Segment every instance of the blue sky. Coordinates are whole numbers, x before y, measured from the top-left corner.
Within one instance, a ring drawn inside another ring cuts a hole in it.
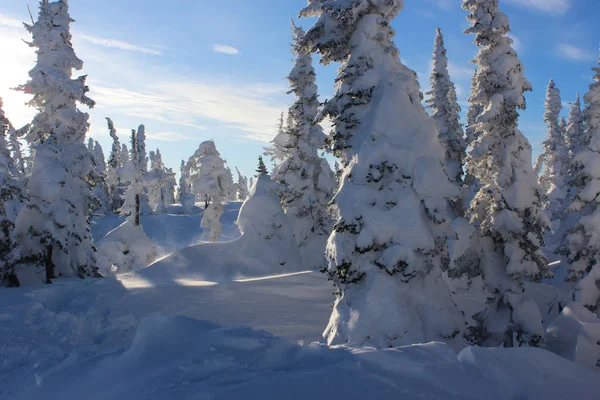
[[[253,172],[258,154],[275,133],[279,114],[293,100],[285,94],[287,88],[285,78],[291,67],[289,20],[306,4],[306,0],[239,0],[217,1],[197,0],[163,1],[133,0],[70,0],[70,12],[76,22],[72,26],[73,41],[77,55],[84,61],[92,96],[98,105],[91,112],[91,135],[102,144],[106,154],[110,149],[110,140],[103,117],[111,116],[123,141],[132,129],[144,122],[148,133],[148,149],[160,148],[167,165],[177,170],[181,159],[187,159],[203,140],[214,139],[218,148],[231,167],[237,166],[248,175]],[[600,0],[500,0],[501,8],[509,15],[516,49],[524,64],[526,77],[533,83],[534,92],[527,94],[528,108],[522,114],[519,127],[531,141],[536,154],[545,135],[543,108],[546,84],[552,77],[561,90],[565,107],[574,100],[576,92],[586,93],[598,53]],[[457,85],[459,97],[465,111],[472,68],[468,61],[478,52],[470,37],[461,33],[468,25],[460,0],[405,0],[405,7],[393,24],[402,61],[417,72],[423,92],[428,89],[431,52],[435,27],[441,27],[445,36],[453,79]],[[8,89],[25,81],[35,59],[32,50],[21,41],[29,36],[18,22],[28,20],[27,3],[37,14],[36,1],[0,0],[0,55],[0,96],[4,98],[6,112],[16,125],[27,123],[34,111],[23,106],[28,97]],[[337,65],[317,66],[318,80],[322,101],[332,95]],[[301,24],[308,27],[312,21],[304,20]]]

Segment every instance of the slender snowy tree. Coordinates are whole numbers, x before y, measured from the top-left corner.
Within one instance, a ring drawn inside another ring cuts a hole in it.
[[[123,165],[131,160],[129,154],[130,152],[126,144],[124,143],[122,146],[121,156],[123,164]]]
[[[568,198],[569,202],[573,201],[578,189],[581,183],[576,181],[575,177],[577,177],[582,168],[581,162],[576,160],[576,156],[587,148],[589,142],[584,124],[584,120],[581,105],[580,96],[577,92],[575,101],[571,106],[569,113],[569,118],[567,124],[566,135],[566,139],[569,155],[565,168],[568,181]]]
[[[242,175],[238,168],[236,166],[236,172],[238,177],[237,186],[237,197],[238,201],[244,201],[248,196],[249,191],[248,182],[248,178]]]
[[[144,178],[144,173],[141,167],[138,163],[142,160],[138,153],[137,134],[136,130],[132,130],[131,137],[131,159],[120,169],[119,173],[123,180],[129,183],[124,194],[124,202],[119,211],[121,215],[133,217],[133,224],[141,225],[141,215],[152,215],[152,209],[149,204],[146,182]]]
[[[14,221],[17,207],[17,203],[22,202],[22,187],[13,174],[13,162],[6,138],[6,134],[14,132],[14,128],[6,117],[2,108],[2,100],[0,97],[0,287],[18,287],[20,284],[15,270],[18,259],[18,246],[14,236]]]
[[[64,276],[98,276],[95,255],[96,251],[90,229],[90,205],[92,198],[90,176],[94,174],[92,154],[85,148],[84,139],[89,126],[88,115],[77,109],[77,102],[92,108],[95,104],[86,94],[89,90],[85,83],[85,75],[72,80],[72,69],[80,70],[84,63],[76,56],[71,44],[70,23],[67,0],[51,2],[45,0],[40,3],[38,21],[25,27],[34,36],[30,46],[37,49],[37,65],[29,72],[30,80],[18,89],[34,96],[28,104],[37,109],[38,113],[34,118],[27,139],[35,150],[35,159],[28,184],[29,200],[16,219],[15,228],[17,239],[23,246],[23,253],[33,265],[45,268],[47,284],[54,278]]]
[[[460,107],[458,103],[455,86],[450,78],[448,70],[448,61],[442,33],[437,27],[434,45],[433,58],[433,69],[430,80],[431,84],[431,91],[427,92],[428,98],[426,102],[433,118],[437,122],[440,140],[445,149],[445,169],[451,181],[461,186],[467,145],[464,139],[464,133],[459,120]]]
[[[537,159],[534,168],[537,173],[541,173],[539,180],[540,187],[545,196],[545,207],[551,220],[561,219],[564,206],[563,204],[566,197],[566,186],[565,165],[568,161],[568,149],[564,134],[560,126],[560,113],[562,109],[562,103],[559,90],[556,86],[554,81],[550,80],[547,89],[546,96],[544,120],[548,128],[548,133],[546,139],[542,144],[544,151]]]
[[[190,165],[183,160],[181,160],[180,175],[178,194],[178,200],[181,204],[183,208],[183,212],[186,214],[190,214],[195,204],[195,196],[192,192],[190,182]]]
[[[201,143],[198,149],[190,159],[190,180],[192,187],[192,192],[198,195],[208,196],[210,199],[206,208],[200,225],[205,228],[209,228],[209,241],[216,242],[220,238],[222,230],[220,218],[224,211],[224,208],[222,203],[229,190],[231,184],[224,161],[217,150],[214,141],[210,140]]]
[[[9,148],[7,142],[7,149],[11,158],[9,167],[11,174],[15,177],[23,177],[25,174],[25,166],[22,154],[20,139],[29,128],[29,124],[18,130],[15,129],[11,122],[7,118],[3,109],[3,101],[0,96],[0,133],[2,133],[6,136],[4,140],[8,139],[10,144]]]
[[[404,6],[401,0],[316,1],[310,2],[300,15],[320,17],[301,40],[301,50],[320,53],[322,63],[341,62],[335,95],[325,106],[324,113],[332,119],[334,127],[330,141],[334,154],[342,159],[344,167],[341,185],[332,203],[337,219],[327,247],[328,267],[326,271],[338,290],[332,316],[324,334],[330,344],[349,343],[357,345],[369,344],[381,348],[435,340],[451,342],[458,348],[462,345],[461,329],[464,323],[442,278],[442,266],[448,262],[445,245],[451,214],[447,200],[458,195],[459,188],[450,182],[443,170],[444,151],[438,139],[435,121],[429,117],[421,103],[422,97],[415,73],[400,62],[398,50],[392,40],[395,33],[390,22]]]
[[[107,213],[111,211],[112,204],[110,195],[109,194],[109,188],[107,182],[107,168],[102,146],[95,140],[92,150],[95,171],[93,184],[94,188],[92,193],[96,200],[96,206],[91,208],[94,211],[100,211]]]
[[[280,118],[278,126],[278,132],[274,139],[270,142],[271,144],[270,146],[264,148],[264,155],[270,157],[270,160],[274,167],[283,161],[286,155],[285,147],[287,143],[289,138],[284,126],[284,114],[282,111]]]
[[[109,188],[111,207],[111,211],[115,212],[121,208],[123,204],[123,196],[126,189],[125,182],[122,182],[119,172],[120,168],[122,168],[124,163],[122,147],[112,120],[108,117],[106,118],[110,135],[113,140],[111,151],[107,164],[107,174],[106,181]]]
[[[600,272],[598,266],[600,259],[600,171],[598,167],[600,161],[600,67],[596,67],[594,79],[589,91],[584,97],[586,107],[583,113],[585,125],[585,133],[581,135],[577,114],[579,105],[572,107],[573,122],[569,124],[573,134],[569,139],[574,151],[573,170],[576,174],[572,182],[574,191],[573,202],[568,208],[569,218],[577,221],[571,228],[566,231],[556,252],[567,256],[569,267],[566,281],[578,283],[574,293],[574,299],[580,302],[592,311],[597,311],[600,304]],[[581,148],[585,143],[585,148]]]
[[[295,57],[295,64],[287,78],[290,84],[290,92],[297,97],[288,112],[290,117],[286,132],[288,140],[284,148],[285,158],[273,173],[273,179],[285,186],[281,196],[282,206],[293,228],[297,244],[307,266],[320,269],[324,268],[325,264],[324,252],[333,221],[325,208],[332,197],[335,184],[335,177],[326,160],[319,156],[319,149],[324,147],[325,136],[321,127],[316,121],[319,107],[315,72],[312,63],[312,55],[299,49],[298,44],[305,32],[292,21],[293,42],[292,51]]]
[[[148,157],[146,151],[146,143],[145,126],[141,124],[138,128],[136,136],[137,150],[138,158],[139,156],[138,164],[142,173],[142,174],[148,171]]]
[[[483,110],[473,128],[481,133],[473,143],[467,161],[468,171],[480,184],[467,214],[476,228],[472,248],[457,261],[451,275],[466,274],[469,278],[482,277],[485,283],[484,294],[488,299],[487,306],[474,316],[475,324],[470,327],[468,338],[473,344],[496,346],[502,344],[506,346],[527,345],[544,347],[545,343],[541,315],[535,302],[526,295],[523,284],[525,280],[536,281],[551,275],[547,267],[547,261],[540,249],[543,245],[543,235],[549,223],[541,207],[542,196],[531,162],[531,146],[517,127],[519,109],[525,109],[524,92],[531,90],[531,85],[524,77],[522,64],[512,46],[512,39],[506,35],[510,32],[508,17],[498,9],[498,0],[464,0],[462,7],[469,12],[467,20],[473,24],[464,33],[474,35],[479,52],[473,62],[478,66],[469,102]]]

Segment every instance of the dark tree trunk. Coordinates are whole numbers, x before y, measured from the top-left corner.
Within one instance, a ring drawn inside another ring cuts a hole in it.
[[[209,195],[205,195],[205,209],[207,209],[210,204],[210,197]]]
[[[48,246],[45,260],[46,284],[51,284],[53,279],[55,278],[55,266],[52,259],[53,257],[53,248],[50,244],[50,246]]]
[[[135,203],[136,201],[135,218],[135,225],[138,226],[140,225],[140,195],[138,194],[136,194]]]

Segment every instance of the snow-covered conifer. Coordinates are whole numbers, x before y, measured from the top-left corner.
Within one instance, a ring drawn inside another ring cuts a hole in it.
[[[319,156],[319,150],[324,146],[325,138],[322,127],[316,121],[319,105],[315,73],[312,63],[312,55],[299,49],[298,43],[304,35],[304,31],[292,22],[293,39],[292,52],[295,57],[295,64],[287,78],[290,84],[290,92],[296,96],[296,100],[291,106],[288,113],[290,117],[286,132],[288,140],[285,146],[285,158],[273,173],[273,179],[285,186],[281,199],[282,205],[292,226],[299,249],[308,267],[322,269],[325,265],[324,251],[333,222],[326,209],[327,204],[331,200],[335,186],[335,177],[326,160]]]
[[[480,48],[474,62],[478,66],[469,102],[483,110],[472,127],[481,134],[473,143],[467,161],[468,172],[479,182],[479,187],[468,211],[468,216],[476,228],[471,249],[457,261],[451,274],[482,277],[485,283],[483,295],[488,298],[487,305],[476,314],[468,336],[472,343],[495,346],[502,344],[509,346],[524,345],[545,346],[541,315],[535,302],[526,295],[523,284],[525,280],[538,281],[549,275],[546,259],[540,249],[543,245],[543,235],[548,226],[548,221],[541,207],[542,196],[531,162],[531,146],[517,127],[519,109],[525,109],[524,92],[531,90],[531,85],[524,77],[522,64],[511,46],[512,40],[507,35],[510,30],[508,18],[498,7],[498,0],[464,0],[462,7],[469,12],[467,19],[473,25],[464,32],[475,35],[474,43]]]
[[[122,146],[121,156],[123,165],[131,160],[130,157],[130,152],[126,144],[124,143]]]
[[[95,170],[96,174],[95,174],[93,194],[97,200],[100,208],[92,209],[94,211],[100,210],[105,213],[111,212],[112,207],[112,203],[107,182],[107,168],[102,147],[96,140],[93,145],[92,153],[94,160]]]
[[[119,170],[123,165],[123,152],[113,121],[107,117],[107,122],[110,136],[113,140],[111,151],[107,164],[107,176],[106,180],[109,187],[109,191],[111,199],[111,210],[114,212],[121,208],[123,204],[123,196],[125,192],[124,182],[121,181],[121,177],[119,175]]]
[[[89,151],[93,153],[94,149],[94,140],[91,136],[88,140],[87,146],[88,150]]]
[[[248,182],[248,178],[242,175],[238,168],[236,166],[236,172],[238,177],[237,184],[237,200],[239,201],[243,201],[248,197],[249,189]]]
[[[89,90],[85,83],[85,75],[72,80],[72,71],[81,69],[84,63],[76,56],[71,44],[70,25],[71,21],[66,0],[51,2],[45,0],[40,3],[37,22],[25,27],[34,36],[30,46],[37,49],[37,64],[29,73],[30,80],[18,89],[34,96],[29,104],[37,109],[38,113],[34,118],[27,139],[35,150],[35,159],[28,184],[29,199],[15,221],[15,230],[18,241],[22,244],[23,253],[35,267],[45,268],[48,284],[54,278],[64,276],[97,276],[96,251],[90,229],[90,205],[92,198],[89,177],[94,174],[92,154],[87,150],[84,141],[89,126],[87,114],[77,109],[77,102],[93,108],[94,103],[86,94]]]
[[[224,211],[224,208],[222,203],[229,190],[231,184],[224,161],[217,150],[214,141],[210,140],[201,143],[199,147],[190,159],[190,180],[192,187],[192,192],[198,195],[206,196],[208,205],[205,209],[201,224],[202,227],[209,228],[209,240],[214,242],[218,240],[221,235],[222,229],[220,218]]]
[[[124,194],[124,201],[123,206],[119,209],[120,215],[129,216],[132,221],[135,225],[140,225],[140,215],[152,215],[152,209],[149,204],[148,198],[146,192],[146,183],[144,179],[142,169],[138,163],[141,159],[138,154],[137,135],[136,131],[132,129],[131,138],[131,159],[120,168],[119,174],[125,182],[129,182],[127,189]]]
[[[431,111],[431,115],[438,125],[439,138],[445,149],[445,169],[451,181],[457,184],[462,184],[463,169],[467,146],[463,137],[464,133],[459,120],[460,107],[458,103],[455,86],[450,78],[448,70],[448,61],[442,33],[437,27],[433,55],[433,68],[430,80],[432,90],[425,94],[429,97],[426,102]]]
[[[139,156],[138,164],[141,171],[143,173],[147,172],[148,168],[148,159],[146,151],[146,143],[145,126],[141,124],[138,128],[136,136],[137,150],[138,158]]]
[[[284,114],[282,111],[280,118],[278,126],[278,132],[274,139],[270,143],[272,144],[268,147],[264,148],[264,155],[270,157],[271,163],[275,166],[282,162],[286,155],[286,151],[285,147],[287,143],[289,138],[284,126],[284,122],[283,120]]]
[[[183,212],[186,214],[190,214],[195,204],[195,196],[192,192],[190,182],[190,165],[183,160],[182,159],[180,169],[180,176],[178,192],[178,200],[181,204],[183,208]]]
[[[328,273],[338,290],[330,322],[324,334],[330,344],[349,343],[357,345],[369,344],[380,348],[436,340],[450,342],[461,347],[462,316],[454,304],[442,278],[442,265],[448,261],[445,243],[449,230],[448,225],[452,217],[447,200],[458,195],[459,188],[450,182],[443,170],[444,151],[438,139],[435,121],[429,117],[421,103],[422,98],[416,74],[400,62],[398,50],[392,40],[395,33],[390,22],[404,6],[401,0],[318,0],[310,2],[300,15],[320,17],[301,40],[301,50],[320,53],[322,63],[341,62],[335,95],[325,106],[324,113],[332,119],[334,127],[330,140],[333,153],[342,159],[344,167],[341,185],[332,203],[337,219],[327,247]]]
[[[568,150],[566,140],[560,126],[560,113],[562,109],[562,103],[559,89],[556,86],[554,81],[550,80],[547,88],[546,95],[544,121],[547,125],[548,129],[546,140],[542,143],[543,153],[538,156],[534,168],[536,172],[541,173],[539,180],[540,187],[546,198],[545,203],[546,209],[551,220],[559,219],[563,213],[563,203],[566,196],[566,186],[565,165],[568,161]]]
[[[581,134],[577,115],[579,104],[572,108],[573,121],[568,125],[573,135],[568,137],[573,148],[573,170],[576,174],[572,180],[573,192],[573,201],[567,210],[571,214],[569,219],[577,220],[573,226],[566,231],[556,252],[567,256],[569,267],[566,282],[579,282],[574,292],[575,300],[579,301],[592,311],[596,311],[600,303],[600,291],[598,287],[600,283],[600,274],[598,268],[600,257],[600,184],[600,139],[600,67],[596,67],[594,79],[589,91],[584,97],[586,107],[583,113],[585,125],[585,133]],[[585,148],[579,149],[585,144]]]
[[[255,176],[265,175],[269,174],[268,173],[267,169],[264,163],[262,156],[259,156],[258,159],[258,166],[255,172],[258,174]]]
[[[14,132],[14,129],[6,117],[2,108],[2,100],[0,97],[0,287],[15,287],[19,286],[19,281],[15,270],[17,262],[17,244],[14,237],[14,224],[15,214],[18,204],[14,204],[22,201],[22,188],[13,173],[13,162],[6,138],[6,134]]]

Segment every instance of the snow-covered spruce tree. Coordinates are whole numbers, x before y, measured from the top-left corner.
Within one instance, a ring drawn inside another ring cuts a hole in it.
[[[90,231],[90,204],[93,199],[89,177],[94,174],[93,157],[84,144],[84,138],[89,127],[88,115],[77,109],[78,102],[91,108],[95,103],[85,95],[89,90],[85,83],[85,75],[72,80],[72,69],[80,70],[84,63],[76,56],[71,44],[70,23],[67,0],[48,2],[44,0],[40,4],[38,20],[25,28],[34,36],[30,46],[36,48],[37,58],[36,66],[29,72],[30,80],[18,89],[34,96],[29,105],[36,108],[39,113],[34,117],[27,139],[36,152],[28,187],[29,199],[15,221],[15,231],[17,239],[22,246],[23,255],[27,257],[33,266],[45,268],[47,284],[55,277],[86,276],[98,276],[96,262],[96,251]]]
[[[270,146],[264,148],[264,155],[270,157],[270,160],[274,167],[278,165],[283,161],[287,153],[285,147],[287,143],[289,138],[284,126],[284,122],[283,120],[284,114],[282,111],[280,118],[278,126],[278,132],[274,139],[270,142],[271,144]]]
[[[448,70],[448,61],[442,33],[437,27],[434,45],[433,58],[433,68],[430,79],[432,90],[426,93],[428,106],[431,115],[437,124],[439,132],[439,138],[445,149],[445,170],[450,180],[458,185],[462,185],[463,170],[467,147],[462,126],[459,121],[459,114],[461,109],[458,103],[455,86],[450,78]]]
[[[335,96],[326,104],[324,112],[333,122],[335,128],[329,141],[336,156],[341,157],[344,168],[341,185],[333,201],[337,222],[329,239],[326,254],[330,264],[326,271],[338,290],[332,316],[324,334],[330,344],[348,343],[373,345],[379,348],[438,340],[452,343],[456,347],[462,347],[462,316],[454,304],[442,277],[442,266],[448,262],[445,242],[449,231],[448,225],[452,217],[447,200],[458,195],[459,188],[450,182],[443,170],[444,151],[438,139],[435,121],[429,117],[421,103],[422,97],[415,73],[400,62],[398,50],[392,40],[395,33],[389,24],[404,6],[401,0],[317,1],[310,2],[300,15],[320,17],[301,40],[301,50],[320,53],[322,63],[341,62]]]
[[[256,170],[254,171],[257,173],[257,177],[261,175],[267,175],[268,173],[267,169],[264,163],[262,156],[259,156],[258,159],[258,166]]]
[[[133,222],[136,226],[141,224],[140,215],[152,215],[152,208],[150,207],[147,195],[146,184],[141,167],[138,163],[141,159],[138,153],[137,134],[136,130],[132,130],[131,137],[131,154],[130,161],[126,162],[119,170],[119,174],[125,182],[128,182],[127,189],[124,194],[124,201],[123,205],[119,210],[120,214],[124,216],[133,216]]]
[[[451,276],[466,275],[470,278],[482,277],[485,283],[484,294],[488,299],[487,305],[474,316],[475,324],[470,327],[467,337],[471,343],[488,346],[506,346],[527,345],[544,347],[545,343],[541,316],[537,304],[526,295],[523,284],[525,280],[537,282],[550,275],[545,257],[540,249],[543,245],[543,235],[549,223],[541,207],[542,196],[531,162],[531,146],[517,127],[519,109],[525,109],[524,91],[531,90],[531,85],[525,78],[520,60],[511,46],[512,41],[507,35],[510,30],[508,18],[498,7],[498,0],[464,0],[462,7],[470,13],[467,18],[473,25],[464,32],[475,35],[474,43],[480,48],[474,62],[478,67],[469,102],[483,109],[474,127],[481,135],[474,141],[467,159],[468,171],[480,184],[467,214],[476,228],[472,248],[461,257],[450,272]]]
[[[560,113],[562,109],[562,103],[559,89],[556,86],[554,81],[550,80],[547,88],[546,95],[544,121],[547,125],[548,129],[546,140],[542,143],[543,151],[537,159],[534,168],[537,174],[541,172],[538,182],[545,197],[545,208],[551,220],[556,220],[561,218],[563,213],[563,204],[566,197],[566,186],[565,165],[568,161],[568,149],[564,134],[560,126]]]
[[[228,202],[237,201],[237,186],[233,179],[233,175],[231,169],[228,167],[226,167],[226,171],[227,171],[225,179],[226,179],[228,183],[227,184],[228,190],[224,199],[224,200]]]
[[[137,150],[138,158],[139,156],[138,164],[142,173],[142,174],[148,171],[148,157],[146,151],[146,143],[145,126],[141,124],[138,128],[136,136]]]
[[[111,207],[111,211],[115,212],[121,208],[123,204],[123,196],[126,189],[119,174],[119,169],[122,168],[124,163],[122,155],[123,151],[113,121],[107,117],[107,122],[110,136],[113,140],[111,151],[107,164],[107,174],[106,181],[109,188]]]
[[[122,146],[121,156],[122,158],[123,165],[131,160],[130,157],[130,152],[126,144],[124,143]]]
[[[576,174],[571,182],[574,190],[573,202],[566,210],[572,215],[568,217],[577,221],[564,235],[556,252],[567,257],[569,265],[566,281],[578,283],[574,293],[574,298],[592,311],[597,311],[600,304],[600,274],[599,270],[600,252],[600,170],[598,166],[600,162],[600,67],[595,67],[594,81],[590,86],[590,90],[584,97],[586,107],[583,113],[585,125],[585,133],[579,137],[580,132],[569,137],[571,143],[574,147],[573,170]],[[570,126],[576,124],[577,116]],[[574,131],[580,128],[572,126]],[[586,147],[578,151],[585,143]],[[574,115],[578,111],[572,109]]]
[[[145,174],[145,179],[148,186],[149,197],[150,203],[154,210],[154,214],[164,214],[166,211],[166,204],[172,204],[173,199],[174,181],[174,174],[170,173],[164,166],[160,150],[157,149],[156,152],[150,151],[150,156],[151,168],[149,172]]]
[[[479,103],[469,102],[469,108],[466,115],[467,121],[467,125],[465,129],[465,139],[467,146],[471,146],[477,140],[481,134],[481,132],[479,129],[479,124],[477,123],[477,119],[483,110]],[[476,91],[477,82],[478,70],[479,69],[475,68],[471,81],[471,86],[470,90],[472,94],[475,89]]]
[[[17,131],[6,116],[3,107],[3,101],[0,96],[0,133],[4,132],[5,140],[8,139],[10,146],[7,148],[11,157],[10,172],[15,178],[25,178],[25,162],[22,153],[20,139],[29,129],[29,124]]]
[[[224,208],[222,203],[229,190],[231,184],[224,161],[217,150],[214,141],[210,140],[201,143],[199,147],[190,159],[190,180],[192,187],[192,192],[198,195],[208,196],[208,207],[205,208],[203,217],[200,225],[205,228],[209,228],[209,241],[216,242],[220,238],[222,230],[220,218],[224,211]]]
[[[96,207],[92,207],[92,211],[98,212],[102,212],[105,214],[111,212],[112,208],[111,198],[109,194],[109,188],[107,182],[107,167],[102,147],[96,140],[93,145],[92,154],[94,159],[95,171],[96,172],[94,182],[93,196],[96,198]]]
[[[286,132],[288,139],[284,149],[286,154],[282,163],[273,171],[273,179],[286,187],[281,196],[282,206],[292,226],[298,247],[308,267],[323,269],[325,265],[324,253],[328,236],[330,235],[333,222],[326,209],[327,204],[332,199],[335,185],[335,177],[326,160],[319,156],[319,150],[324,146],[325,138],[322,128],[316,121],[319,105],[315,73],[312,63],[312,55],[302,51],[297,47],[305,32],[292,22],[293,41],[292,52],[295,56],[295,64],[287,78],[290,84],[290,90],[297,98],[288,111],[290,117]]]
[[[580,94],[576,93],[576,101],[572,104],[570,108],[566,131],[566,140],[569,156],[565,168],[568,181],[568,204],[573,201],[581,183],[576,181],[575,177],[579,174],[582,168],[581,162],[577,161],[576,155],[580,153],[586,149],[589,142],[584,124],[584,119],[581,107]]]
[[[182,205],[184,215],[185,214],[191,214],[193,209],[195,205],[195,195],[192,193],[190,181],[190,165],[183,160],[181,161],[179,186],[177,198],[178,202]]]
[[[237,182],[237,200],[240,201],[244,201],[248,196],[249,192],[248,179],[247,177],[242,175],[238,168],[236,166],[236,171],[238,179]]]
[[[18,247],[14,237],[14,221],[17,207],[23,199],[22,187],[20,183],[13,174],[13,162],[6,138],[6,134],[14,132],[14,128],[6,117],[2,108],[2,100],[0,97],[0,287],[18,287],[20,284],[15,269],[17,265],[18,257]]]

